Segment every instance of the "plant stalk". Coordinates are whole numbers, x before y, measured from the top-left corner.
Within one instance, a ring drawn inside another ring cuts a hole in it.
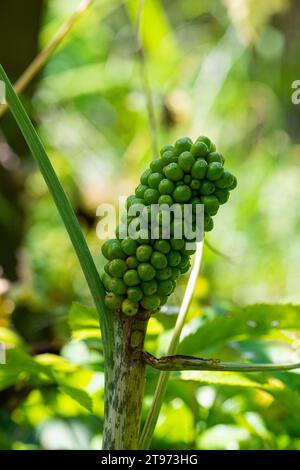
[[[137,316],[131,317],[126,317],[125,315],[115,314],[115,323],[114,335],[115,339],[114,364],[111,380],[107,388],[103,443],[103,449],[108,450],[134,450],[138,449],[138,445],[145,380],[145,363],[143,359],[143,348],[148,321],[150,314],[146,311],[140,311]]]

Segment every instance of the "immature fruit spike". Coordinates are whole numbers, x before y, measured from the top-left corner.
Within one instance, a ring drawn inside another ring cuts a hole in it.
[[[109,309],[121,312],[125,315],[132,316],[145,309],[152,313],[165,303],[175,288],[177,279],[189,270],[191,265],[191,257],[196,251],[186,246],[187,238],[181,236],[182,228],[195,232],[198,212],[198,204],[204,204],[204,230],[207,232],[213,229],[213,216],[218,212],[219,206],[228,200],[230,191],[236,187],[237,183],[236,177],[223,167],[225,160],[207,136],[200,136],[194,143],[188,138],[178,139],[175,146],[167,145],[161,151],[161,158],[152,161],[149,168],[143,173],[134,194],[128,197],[126,203],[127,212],[121,217],[121,223],[116,230],[116,239],[106,241],[101,248],[103,254],[109,262],[105,264],[105,271],[101,277],[106,292],[105,303]],[[170,208],[175,202],[191,219],[185,220]],[[135,230],[135,240],[129,236],[123,239],[124,234],[131,233],[131,229]],[[137,213],[128,216],[128,212],[133,210],[138,204]],[[155,221],[157,225],[153,227],[150,221]],[[165,224],[170,219],[170,226]],[[159,204],[158,208],[152,204]],[[143,215],[141,220],[138,215]]]

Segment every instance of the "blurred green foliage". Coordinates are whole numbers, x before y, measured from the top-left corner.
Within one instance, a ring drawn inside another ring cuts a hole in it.
[[[297,2],[290,0],[234,0],[212,1],[146,0],[142,19],[142,32],[158,127],[158,142],[163,145],[183,135],[209,134],[224,154],[240,184],[229,202],[219,213],[209,241],[230,256],[231,263],[205,249],[203,265],[180,348],[181,353],[218,357],[228,361],[274,362],[298,360],[300,320],[299,304],[300,150],[300,107],[291,103],[292,81],[299,79],[300,15]],[[4,125],[0,138],[0,238],[0,340],[8,345],[6,365],[0,365],[0,449],[91,449],[100,447],[103,417],[103,364],[101,338],[88,290],[60,219],[44,183],[28,153],[18,154]],[[135,39],[137,0],[95,0],[93,7],[87,12],[46,65],[36,84],[33,96],[25,100],[26,107],[35,121],[54,165],[71,199],[99,268],[104,267],[96,234],[98,204],[104,201],[117,203],[118,196],[131,193],[151,156],[150,134]],[[172,375],[153,442],[154,449],[300,449],[300,381],[298,372],[246,375],[231,373],[192,372]],[[154,354],[164,354],[175,322],[175,316],[186,282],[186,275],[169,303],[173,310],[159,314],[150,320],[146,349]],[[45,5],[39,40],[42,48],[77,6],[78,1],[49,0]],[[148,370],[144,414],[145,419],[158,376],[157,371]],[[14,257],[8,263],[5,253],[15,239]],[[6,191],[7,180],[13,192]]]

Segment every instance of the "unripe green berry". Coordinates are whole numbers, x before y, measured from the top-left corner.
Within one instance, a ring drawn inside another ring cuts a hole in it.
[[[148,180],[148,186],[153,189],[157,189],[159,185],[159,184],[164,177],[163,176],[161,173],[156,172],[149,175]]]
[[[157,294],[160,295],[169,295],[172,293],[173,289],[173,284],[171,280],[163,280],[159,282],[157,290]]]
[[[165,268],[167,265],[168,264],[166,256],[162,253],[157,251],[154,251],[152,254],[151,259],[151,263],[154,268],[158,270]]]
[[[184,248],[185,243],[183,239],[171,239],[170,242],[173,249],[174,250],[182,250],[180,249]]]
[[[177,251],[171,251],[167,256],[168,265],[171,267],[175,267],[179,265],[181,260],[181,256],[179,252]]]
[[[160,299],[158,295],[154,294],[155,295],[146,296],[142,299],[141,304],[145,310],[153,311],[160,307]]]
[[[202,159],[198,159],[193,166],[191,171],[191,175],[193,179],[204,179],[206,175],[207,167],[208,166],[206,161]]]
[[[137,268],[138,264],[139,264],[137,259],[136,256],[130,256],[126,259],[126,263],[129,269],[133,269]]]
[[[174,202],[171,196],[169,195],[161,195],[158,200],[158,204],[161,205],[165,204],[169,206],[172,206]]]
[[[219,207],[219,202],[216,196],[212,195],[208,195],[210,196],[202,196],[201,199],[201,203],[204,204],[204,209],[207,214],[211,215],[215,215],[215,214]]]
[[[165,178],[161,180],[158,187],[159,192],[163,195],[167,195],[172,194],[172,193],[175,188],[175,186],[173,182],[166,178]]]
[[[214,224],[213,220],[211,216],[207,214],[205,214],[204,217],[204,228],[205,232],[208,232],[212,230],[214,226]]]
[[[229,190],[223,189],[219,189],[217,188],[214,193],[217,198],[218,198],[220,205],[225,204],[228,200],[230,195]]]
[[[224,172],[224,169],[221,163],[217,162],[213,162],[208,165],[206,176],[208,180],[214,181],[219,180],[222,176]]]
[[[211,152],[207,155],[206,159],[208,163],[209,164],[214,162],[218,162],[222,164],[223,165],[225,161],[224,157],[220,154],[217,152]]]
[[[121,242],[121,245],[122,249],[126,255],[131,256],[131,255],[135,255],[138,245],[138,244],[136,241],[129,237],[125,237]]]
[[[104,272],[101,277],[102,282],[106,291],[110,290],[109,289],[110,282],[112,278],[111,279],[110,275]]]
[[[179,165],[185,173],[190,173],[192,167],[195,162],[195,160],[191,152],[187,151],[185,151],[181,153],[178,158],[178,163]]]
[[[170,144],[163,146],[160,151],[161,156],[167,151],[174,151],[174,146]]]
[[[147,185],[139,184],[135,190],[135,194],[137,198],[141,198],[142,199],[144,195],[144,193],[148,187]]]
[[[202,183],[200,192],[202,196],[203,195],[209,195],[213,193],[215,189],[215,188],[214,184],[210,181],[206,180],[205,179]]]
[[[212,143],[210,139],[206,136],[200,135],[202,136],[199,136],[196,140],[196,142],[204,142],[209,150],[210,150],[210,148]]]
[[[109,269],[108,267],[109,273],[112,277],[122,278],[128,268],[126,263],[124,260],[120,259],[113,259],[109,264]]]
[[[124,297],[117,295],[113,293],[107,293],[105,296],[105,303],[107,307],[111,310],[116,311],[121,309],[122,304]]]
[[[182,137],[177,140],[174,147],[175,149],[176,154],[179,155],[183,152],[185,151],[189,151],[193,142],[192,141],[189,137]]]
[[[196,141],[192,146],[190,150],[192,154],[195,158],[203,158],[207,155],[208,151],[209,151],[207,146],[205,143],[205,142],[200,141]]]
[[[113,293],[117,295],[124,295],[126,292],[126,286],[122,279],[116,278],[111,278],[108,284],[108,290]]]
[[[151,169],[147,169],[142,175],[140,179],[141,184],[146,185],[147,185],[148,181],[148,178],[151,173],[152,173]]]
[[[191,183],[190,184],[191,189],[194,190],[199,190],[201,186],[201,181],[197,179],[192,179]]]
[[[168,165],[168,164],[177,162],[178,157],[177,156],[174,151],[169,150],[169,151],[164,152],[161,158],[162,161],[164,166]]]
[[[160,159],[154,159],[150,164],[150,168],[152,172],[157,172],[161,173],[163,169],[164,165],[163,161]]]
[[[184,173],[181,167],[176,163],[169,163],[164,169],[165,176],[170,180],[173,181],[178,181],[182,179],[184,175]]]
[[[129,316],[133,316],[137,314],[138,310],[138,303],[133,301],[129,299],[125,299],[122,304],[122,311],[125,315]]]
[[[172,273],[171,278],[173,280],[179,279],[177,278],[179,277],[181,273],[179,268],[178,267],[174,267],[170,269],[172,269]]]
[[[173,197],[176,203],[183,203],[187,202],[191,199],[192,195],[192,193],[190,187],[186,185],[184,185],[176,187],[173,193]]]
[[[153,266],[149,263],[140,263],[137,270],[139,276],[142,281],[148,281],[152,280],[155,276],[156,272]]]
[[[153,280],[144,282],[141,285],[142,290],[145,295],[152,295],[156,293],[158,288],[158,285],[156,280],[154,278]]]
[[[125,273],[123,278],[124,282],[127,286],[132,287],[137,285],[140,283],[140,279],[136,270],[132,269],[130,270],[129,270]]]
[[[150,188],[146,190],[144,194],[144,199],[146,204],[155,204],[157,203],[160,196],[159,190]]]
[[[138,260],[138,261],[143,262],[147,261],[151,258],[152,252],[153,251],[151,246],[149,245],[142,245],[140,246],[139,246],[136,252],[136,256]]]
[[[183,182],[186,184],[190,185],[190,184],[192,180],[192,178],[190,174],[186,174],[183,179]]]
[[[235,180],[234,177],[235,179],[234,175],[227,170],[224,170],[223,174],[221,178],[215,182],[215,186],[220,189],[226,189],[230,188],[233,184]]]
[[[168,267],[165,268],[157,271],[156,274],[156,278],[159,280],[166,280],[171,278],[172,276],[172,268],[168,266]]]
[[[169,242],[165,240],[157,240],[154,245],[155,250],[156,250],[164,254],[167,254],[170,250],[171,248]]]
[[[231,191],[237,187],[237,179],[233,174],[233,182],[228,189],[230,191]]]
[[[129,287],[127,290],[127,295],[128,299],[133,301],[135,302],[139,302],[143,297],[143,292],[141,288],[139,287]]]
[[[111,242],[109,246],[107,251],[108,259],[111,260],[115,259],[116,258],[124,259],[126,258],[126,254],[123,251],[121,246],[121,242],[119,240],[115,239],[116,240],[110,240]]]

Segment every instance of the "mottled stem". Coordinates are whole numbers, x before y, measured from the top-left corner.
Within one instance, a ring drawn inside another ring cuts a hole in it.
[[[114,364],[111,379],[107,385],[106,394],[105,419],[103,442],[103,449],[108,450],[134,450],[138,449],[138,438],[140,430],[141,415],[144,391],[145,377],[145,363],[143,357],[143,349],[146,330],[149,317],[149,313],[145,311],[141,311],[137,316],[131,317],[116,314],[115,321],[115,333]]]

